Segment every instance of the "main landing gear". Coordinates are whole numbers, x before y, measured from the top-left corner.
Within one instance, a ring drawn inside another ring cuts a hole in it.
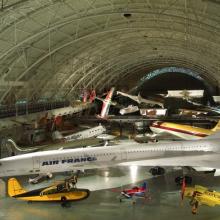
[[[184,175],[186,176],[179,176],[175,178],[175,182],[178,186],[182,185],[183,181],[184,177],[185,179],[185,184],[187,185],[191,185],[192,183],[192,177],[188,176]]]
[[[165,169],[161,167],[157,166],[152,168],[148,171],[154,176],[159,175],[161,175],[165,174]]]

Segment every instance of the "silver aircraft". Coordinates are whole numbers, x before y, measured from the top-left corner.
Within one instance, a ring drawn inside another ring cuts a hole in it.
[[[0,160],[0,177],[9,176],[25,175],[43,173],[49,173],[97,168],[98,168],[122,165],[126,166],[131,165],[156,166],[182,166],[201,167],[205,168],[216,169],[215,175],[220,175],[220,145],[219,147],[220,139],[220,131],[201,140],[185,141],[180,141],[165,143],[141,144],[132,142],[117,144],[119,145],[99,147],[89,148],[68,149],[37,152],[14,156],[6,158]]]

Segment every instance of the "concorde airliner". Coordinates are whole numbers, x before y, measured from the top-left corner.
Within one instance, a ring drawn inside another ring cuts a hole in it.
[[[201,140],[187,141],[180,141],[165,143],[141,144],[133,142],[123,143],[113,146],[98,147],[47,151],[30,153],[23,155],[19,155],[2,159],[0,161],[0,177],[9,176],[25,175],[41,173],[51,173],[77,170],[107,167],[119,165],[132,165],[155,166],[186,166],[212,168],[216,170],[216,175],[220,175],[219,171],[220,169],[220,134],[218,131],[217,133]]]

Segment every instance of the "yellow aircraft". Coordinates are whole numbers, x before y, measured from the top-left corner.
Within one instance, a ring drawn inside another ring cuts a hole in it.
[[[164,133],[173,135],[183,139],[189,140],[200,139],[204,137],[208,136],[219,130],[220,130],[220,121],[218,122],[214,128],[210,129],[201,128],[192,126],[179,124],[175,123],[165,122],[159,121],[155,121],[157,122],[153,122],[151,126],[150,124],[150,129],[156,134],[162,134]]]
[[[67,181],[63,181],[53,185],[46,187],[29,191],[27,191],[21,187],[21,186],[18,181],[14,178],[10,178],[8,181],[8,192],[9,196],[20,200],[29,201],[41,201],[39,202],[58,201],[64,203],[68,201],[77,201],[88,198],[89,194],[90,196],[90,191],[87,189],[81,189],[77,188],[70,183],[72,182]]]
[[[205,205],[213,207],[213,206],[220,205],[220,192],[215,192],[217,191],[210,190],[207,188],[199,185],[195,185],[195,187],[186,187],[183,189],[182,187],[182,200],[183,198],[183,197],[187,197],[191,199],[190,202],[191,207],[192,205],[192,213],[195,214],[197,213],[198,207],[200,205]]]

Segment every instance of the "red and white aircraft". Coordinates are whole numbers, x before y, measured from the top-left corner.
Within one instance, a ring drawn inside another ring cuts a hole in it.
[[[114,88],[113,86],[107,94],[105,99],[104,100],[100,98],[95,97],[98,99],[102,101],[103,103],[100,115],[97,116],[103,119],[106,119],[108,115],[109,111],[110,105],[115,105],[114,101],[113,103],[112,100],[113,94],[115,90],[115,86]]]
[[[145,198],[146,196],[147,187],[147,183],[145,181],[141,187],[135,186],[134,187],[130,189],[126,189],[122,191],[120,197],[121,195],[120,200],[120,202],[122,198],[131,199],[133,198],[131,197],[136,197]]]

